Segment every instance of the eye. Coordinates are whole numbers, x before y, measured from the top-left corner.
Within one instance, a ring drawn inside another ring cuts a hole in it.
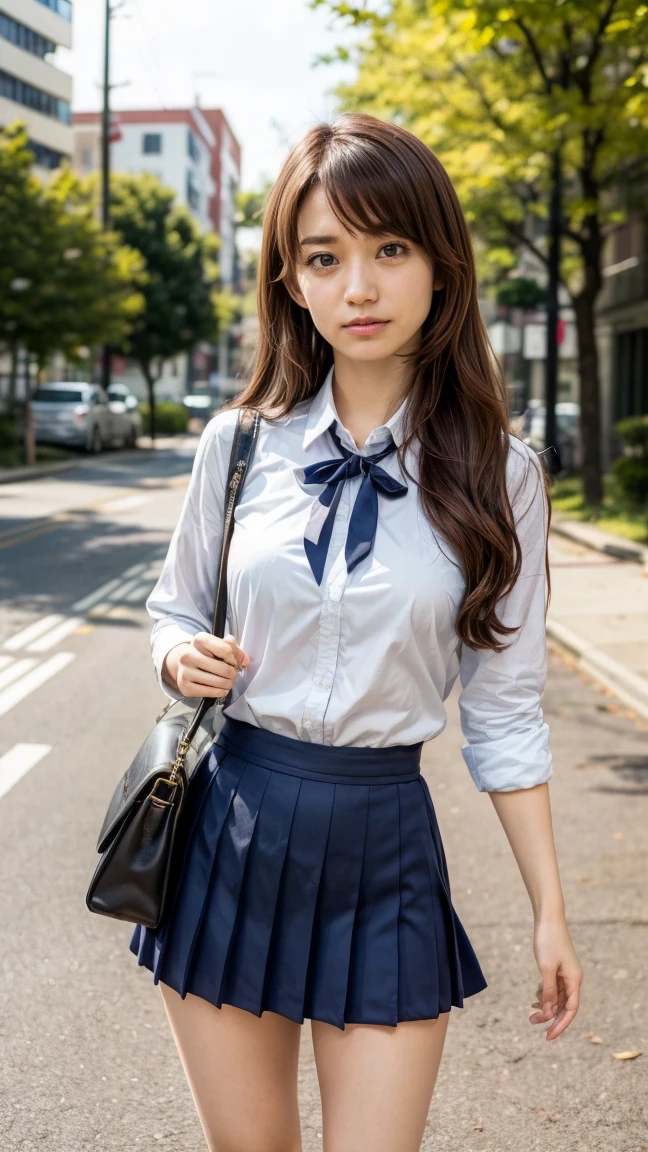
[[[330,260],[334,262],[335,258],[331,253],[325,253],[321,254],[315,254],[309,257],[305,264],[320,269],[333,267],[333,264],[329,263],[318,265],[314,263],[317,260],[322,260],[326,261]]]
[[[385,252],[388,259],[394,258],[408,251],[408,246],[400,242],[390,242],[382,246],[381,251]],[[401,252],[393,251],[397,249],[401,249]]]

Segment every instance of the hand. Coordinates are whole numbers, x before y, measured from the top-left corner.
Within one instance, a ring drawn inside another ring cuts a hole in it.
[[[250,657],[237,644],[233,635],[229,634],[222,639],[206,632],[198,632],[191,640],[174,646],[167,655],[163,663],[163,678],[168,678],[182,695],[190,698],[211,697],[218,699],[227,695],[235,682],[238,672],[249,665]]]
[[[565,919],[561,918],[536,923],[534,938],[534,952],[542,978],[537,990],[537,1000],[532,1004],[537,1011],[529,1016],[529,1023],[534,1024],[544,1023],[555,1018],[545,1034],[545,1040],[553,1040],[569,1026],[578,1011],[580,987],[583,979],[583,972],[574,948]]]

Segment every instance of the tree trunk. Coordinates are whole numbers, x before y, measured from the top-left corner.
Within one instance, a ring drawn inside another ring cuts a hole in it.
[[[588,505],[599,506],[603,500],[601,437],[601,404],[598,353],[595,336],[595,314],[594,307],[597,293],[587,288],[580,295],[573,297],[578,339],[578,366],[579,370],[581,435],[583,444],[583,473],[585,501]]]
[[[152,372],[150,362],[145,364],[141,364],[141,368],[146,381],[149,407],[149,432],[152,444],[155,442],[156,431],[155,418],[155,378]]]
[[[24,446],[25,462],[27,466],[35,466],[37,462],[36,454],[35,431],[31,398],[30,357],[27,350],[25,355],[24,370],[25,401],[24,410]]]
[[[19,353],[18,346],[12,343],[10,346],[10,370],[8,391],[7,398],[7,405],[9,413],[13,416],[15,414],[16,400],[16,390],[18,370],[18,363]]]

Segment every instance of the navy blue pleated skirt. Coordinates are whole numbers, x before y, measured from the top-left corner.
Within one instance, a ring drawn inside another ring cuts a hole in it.
[[[380,748],[333,746],[293,739],[227,716],[218,739],[202,757],[191,779],[185,807],[185,837],[167,914],[158,932],[136,925],[129,948],[154,975],[184,997],[190,992],[218,1006],[227,1003],[259,1015],[267,1009],[302,1024],[306,1017],[344,1028],[346,1022],[395,1025],[400,1021],[434,1018],[488,986],[476,956],[452,904],[446,861],[429,788],[420,771],[421,744]]]

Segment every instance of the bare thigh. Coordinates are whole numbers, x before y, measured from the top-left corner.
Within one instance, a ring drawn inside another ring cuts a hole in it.
[[[188,993],[184,1001],[175,990],[159,982],[169,1021],[210,1152],[302,1152],[297,1093],[297,1070],[301,1032],[301,1025],[266,1010],[261,1017],[229,1005],[218,1008],[202,998]]]
[[[318,1021],[312,1022],[314,1052],[322,1100],[323,1120],[323,1152],[356,1152],[363,1148],[370,1148],[372,1152],[419,1152],[425,1125],[443,1049],[450,1012],[445,1012],[436,1020],[399,1022],[396,1027],[347,1023],[344,1030]]]

